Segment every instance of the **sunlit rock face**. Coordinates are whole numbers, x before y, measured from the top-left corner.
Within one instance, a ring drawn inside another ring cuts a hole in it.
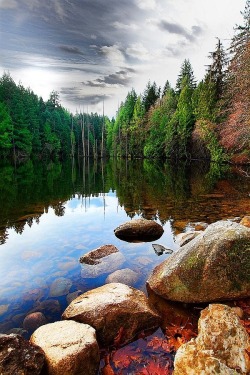
[[[177,301],[189,303],[200,302],[208,302],[233,299],[245,297],[249,297],[250,293],[250,229],[240,224],[229,221],[219,221],[212,224],[203,232],[183,247],[154,269],[148,281],[148,285],[154,292],[167,299]]]
[[[204,375],[219,374],[228,375],[240,373],[241,374],[248,374],[250,370],[250,365],[249,358],[246,352],[250,345],[249,337],[245,329],[241,324],[237,314],[229,306],[218,304],[212,304],[202,311],[198,326],[199,332],[197,338],[181,346],[176,353],[174,365],[174,375],[195,375],[200,374]]]
[[[16,374],[35,375],[39,375],[41,371],[44,364],[44,355],[43,351],[39,348],[31,344],[20,336],[15,334],[5,335],[0,333],[0,374],[7,375]]]
[[[142,242],[153,241],[159,239],[162,235],[164,231],[161,225],[152,220],[140,219],[135,219],[118,226],[114,231],[115,235],[120,239],[129,242]]]
[[[147,299],[144,293],[126,285],[119,283],[111,283],[89,291],[81,295],[73,301],[66,309],[62,316],[63,319],[71,319],[79,322],[88,324],[95,328],[97,332],[97,337],[100,344],[105,346],[114,344],[115,339],[119,338],[119,344],[132,341],[136,334],[143,330],[150,329],[158,326],[160,318],[156,311],[150,307]]]
[[[49,324],[48,324],[38,328],[31,337],[30,341],[43,349],[45,356],[45,361],[46,373],[50,375],[95,375],[99,366],[99,362],[100,358],[99,353],[99,348],[96,339],[95,330],[91,327],[85,324],[81,324],[73,321],[61,321]]]

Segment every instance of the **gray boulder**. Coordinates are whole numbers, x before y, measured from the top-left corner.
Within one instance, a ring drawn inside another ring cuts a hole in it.
[[[157,294],[169,300],[189,303],[206,302],[242,298],[250,296],[250,229],[240,224],[228,221],[220,221],[210,225],[207,229],[155,268],[148,281],[148,286]]]

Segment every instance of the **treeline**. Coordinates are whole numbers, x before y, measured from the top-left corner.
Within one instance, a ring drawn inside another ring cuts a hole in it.
[[[167,81],[162,89],[154,83],[148,82],[143,94],[139,95],[132,89],[120,107],[115,121],[107,135],[107,146],[111,155],[125,157],[168,158],[174,159],[201,158],[207,158],[213,161],[221,161],[230,159],[236,162],[242,163],[250,161],[250,113],[249,109],[250,97],[250,1],[247,0],[243,16],[243,25],[236,28],[234,37],[231,42],[230,50],[226,52],[220,40],[218,40],[214,51],[209,54],[210,63],[207,67],[206,74],[201,82],[196,82],[190,61],[186,59],[183,63],[174,89]]]
[[[25,88],[20,84],[16,84],[8,73],[4,73],[0,80],[0,156],[3,158],[21,161],[34,157],[40,159],[47,159],[64,158],[68,156],[77,154],[86,156],[95,157],[105,154],[104,143],[104,131],[106,118],[97,114],[79,114],[73,115],[60,105],[59,94],[54,91],[50,94],[49,100],[45,102],[42,98],[35,95],[33,91]]]
[[[72,115],[60,105],[59,94],[53,90],[47,102],[34,94],[31,89],[26,89],[20,84],[16,85],[10,75],[5,73],[0,80],[0,157],[24,160],[33,156],[40,159],[53,158],[63,158],[67,156],[78,155],[84,157],[102,158],[108,156],[130,158],[149,158],[174,159],[205,158],[214,161],[231,160],[236,163],[250,163],[250,0],[247,0],[243,16],[243,24],[236,27],[229,51],[225,51],[220,40],[218,40],[214,51],[209,53],[210,63],[201,82],[196,82],[190,60],[185,59],[182,65],[174,89],[167,80],[163,88],[149,81],[143,93],[138,95],[133,88],[120,106],[115,120],[110,120],[103,115],[83,113]]]

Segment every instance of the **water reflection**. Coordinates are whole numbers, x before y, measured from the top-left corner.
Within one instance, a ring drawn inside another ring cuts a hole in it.
[[[17,168],[7,165],[0,167],[0,198],[1,202],[0,219],[1,242],[0,251],[0,332],[20,332],[29,335],[23,331],[23,322],[26,315],[32,312],[42,312],[48,322],[58,319],[70,300],[85,291],[103,284],[111,272],[119,268],[133,270],[138,276],[135,287],[145,290],[145,281],[154,266],[170,255],[165,253],[159,256],[155,253],[151,243],[125,243],[114,236],[114,228],[131,218],[142,217],[155,220],[164,227],[164,233],[159,242],[166,247],[176,250],[175,235],[192,222],[203,221],[212,222],[222,218],[245,215],[250,213],[250,207],[248,170],[243,176],[214,165],[208,166],[199,164],[171,166],[167,164],[157,164],[146,161],[108,161],[104,163],[92,163],[88,161],[69,161],[65,163],[52,163],[46,164],[29,162]],[[103,270],[83,270],[79,262],[80,256],[104,244],[113,244],[120,250],[119,261],[114,269],[107,267]]]

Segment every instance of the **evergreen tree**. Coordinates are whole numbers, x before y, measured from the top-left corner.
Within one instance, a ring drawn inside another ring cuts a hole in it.
[[[148,112],[151,106],[153,106],[160,97],[160,88],[157,88],[157,86],[155,82],[154,81],[152,85],[150,81],[147,84],[146,88],[144,91],[142,101],[144,106],[145,112]]]
[[[194,76],[193,70],[190,61],[187,59],[186,58],[181,66],[180,72],[177,79],[176,86],[176,90],[177,94],[180,94],[181,91],[184,86],[184,85],[188,85],[190,89],[194,89],[196,86],[196,82]]]

